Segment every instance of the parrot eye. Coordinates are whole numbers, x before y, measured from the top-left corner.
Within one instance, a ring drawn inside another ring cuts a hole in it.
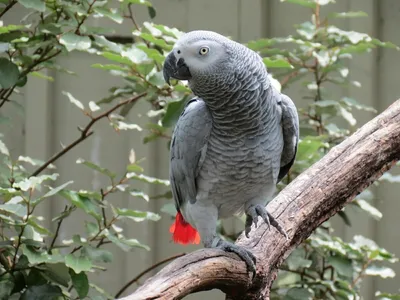
[[[201,55],[205,55],[209,52],[209,48],[207,47],[202,47],[201,49],[200,47],[199,54]]]

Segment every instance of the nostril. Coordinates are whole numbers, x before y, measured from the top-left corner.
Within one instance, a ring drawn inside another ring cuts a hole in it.
[[[177,66],[180,67],[184,65],[185,65],[184,59],[182,58],[180,58],[177,63]]]

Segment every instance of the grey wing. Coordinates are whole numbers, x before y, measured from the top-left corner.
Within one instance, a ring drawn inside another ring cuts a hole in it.
[[[188,201],[195,202],[197,192],[196,179],[206,154],[207,145],[212,125],[212,118],[206,105],[202,99],[196,98],[189,101],[178,121],[173,133],[170,149],[170,170],[169,174],[173,196],[175,201],[175,205],[178,211]]]
[[[287,95],[281,94],[280,101],[277,102],[281,106],[282,112],[282,116],[281,123],[283,135],[284,144],[281,159],[280,171],[278,177],[278,183],[286,175],[293,164],[296,156],[298,143],[299,139],[299,120],[296,107],[293,102]]]

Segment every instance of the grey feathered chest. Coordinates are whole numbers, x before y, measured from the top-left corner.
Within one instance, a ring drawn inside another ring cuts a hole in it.
[[[197,201],[206,203],[211,202],[218,206],[220,217],[228,216],[242,211],[246,203],[255,199],[263,198],[265,202],[273,194],[280,168],[280,161],[283,145],[283,139],[281,125],[281,114],[280,109],[273,96],[273,90],[270,86],[267,90],[255,93],[259,98],[250,99],[241,107],[235,104],[234,99],[230,99],[230,107],[224,107],[226,111],[220,114],[226,116],[220,120],[215,112],[211,110],[212,122],[212,127],[207,143],[204,158],[196,182],[198,188]],[[240,114],[241,109],[247,113]]]

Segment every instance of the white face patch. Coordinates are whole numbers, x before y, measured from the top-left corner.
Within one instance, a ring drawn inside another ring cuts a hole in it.
[[[218,64],[228,59],[224,45],[214,41],[210,40],[200,40],[192,41],[183,41],[176,44],[173,51],[176,57],[177,61],[181,58],[183,58],[191,73],[194,77],[198,73],[204,73],[205,71],[218,68]]]

